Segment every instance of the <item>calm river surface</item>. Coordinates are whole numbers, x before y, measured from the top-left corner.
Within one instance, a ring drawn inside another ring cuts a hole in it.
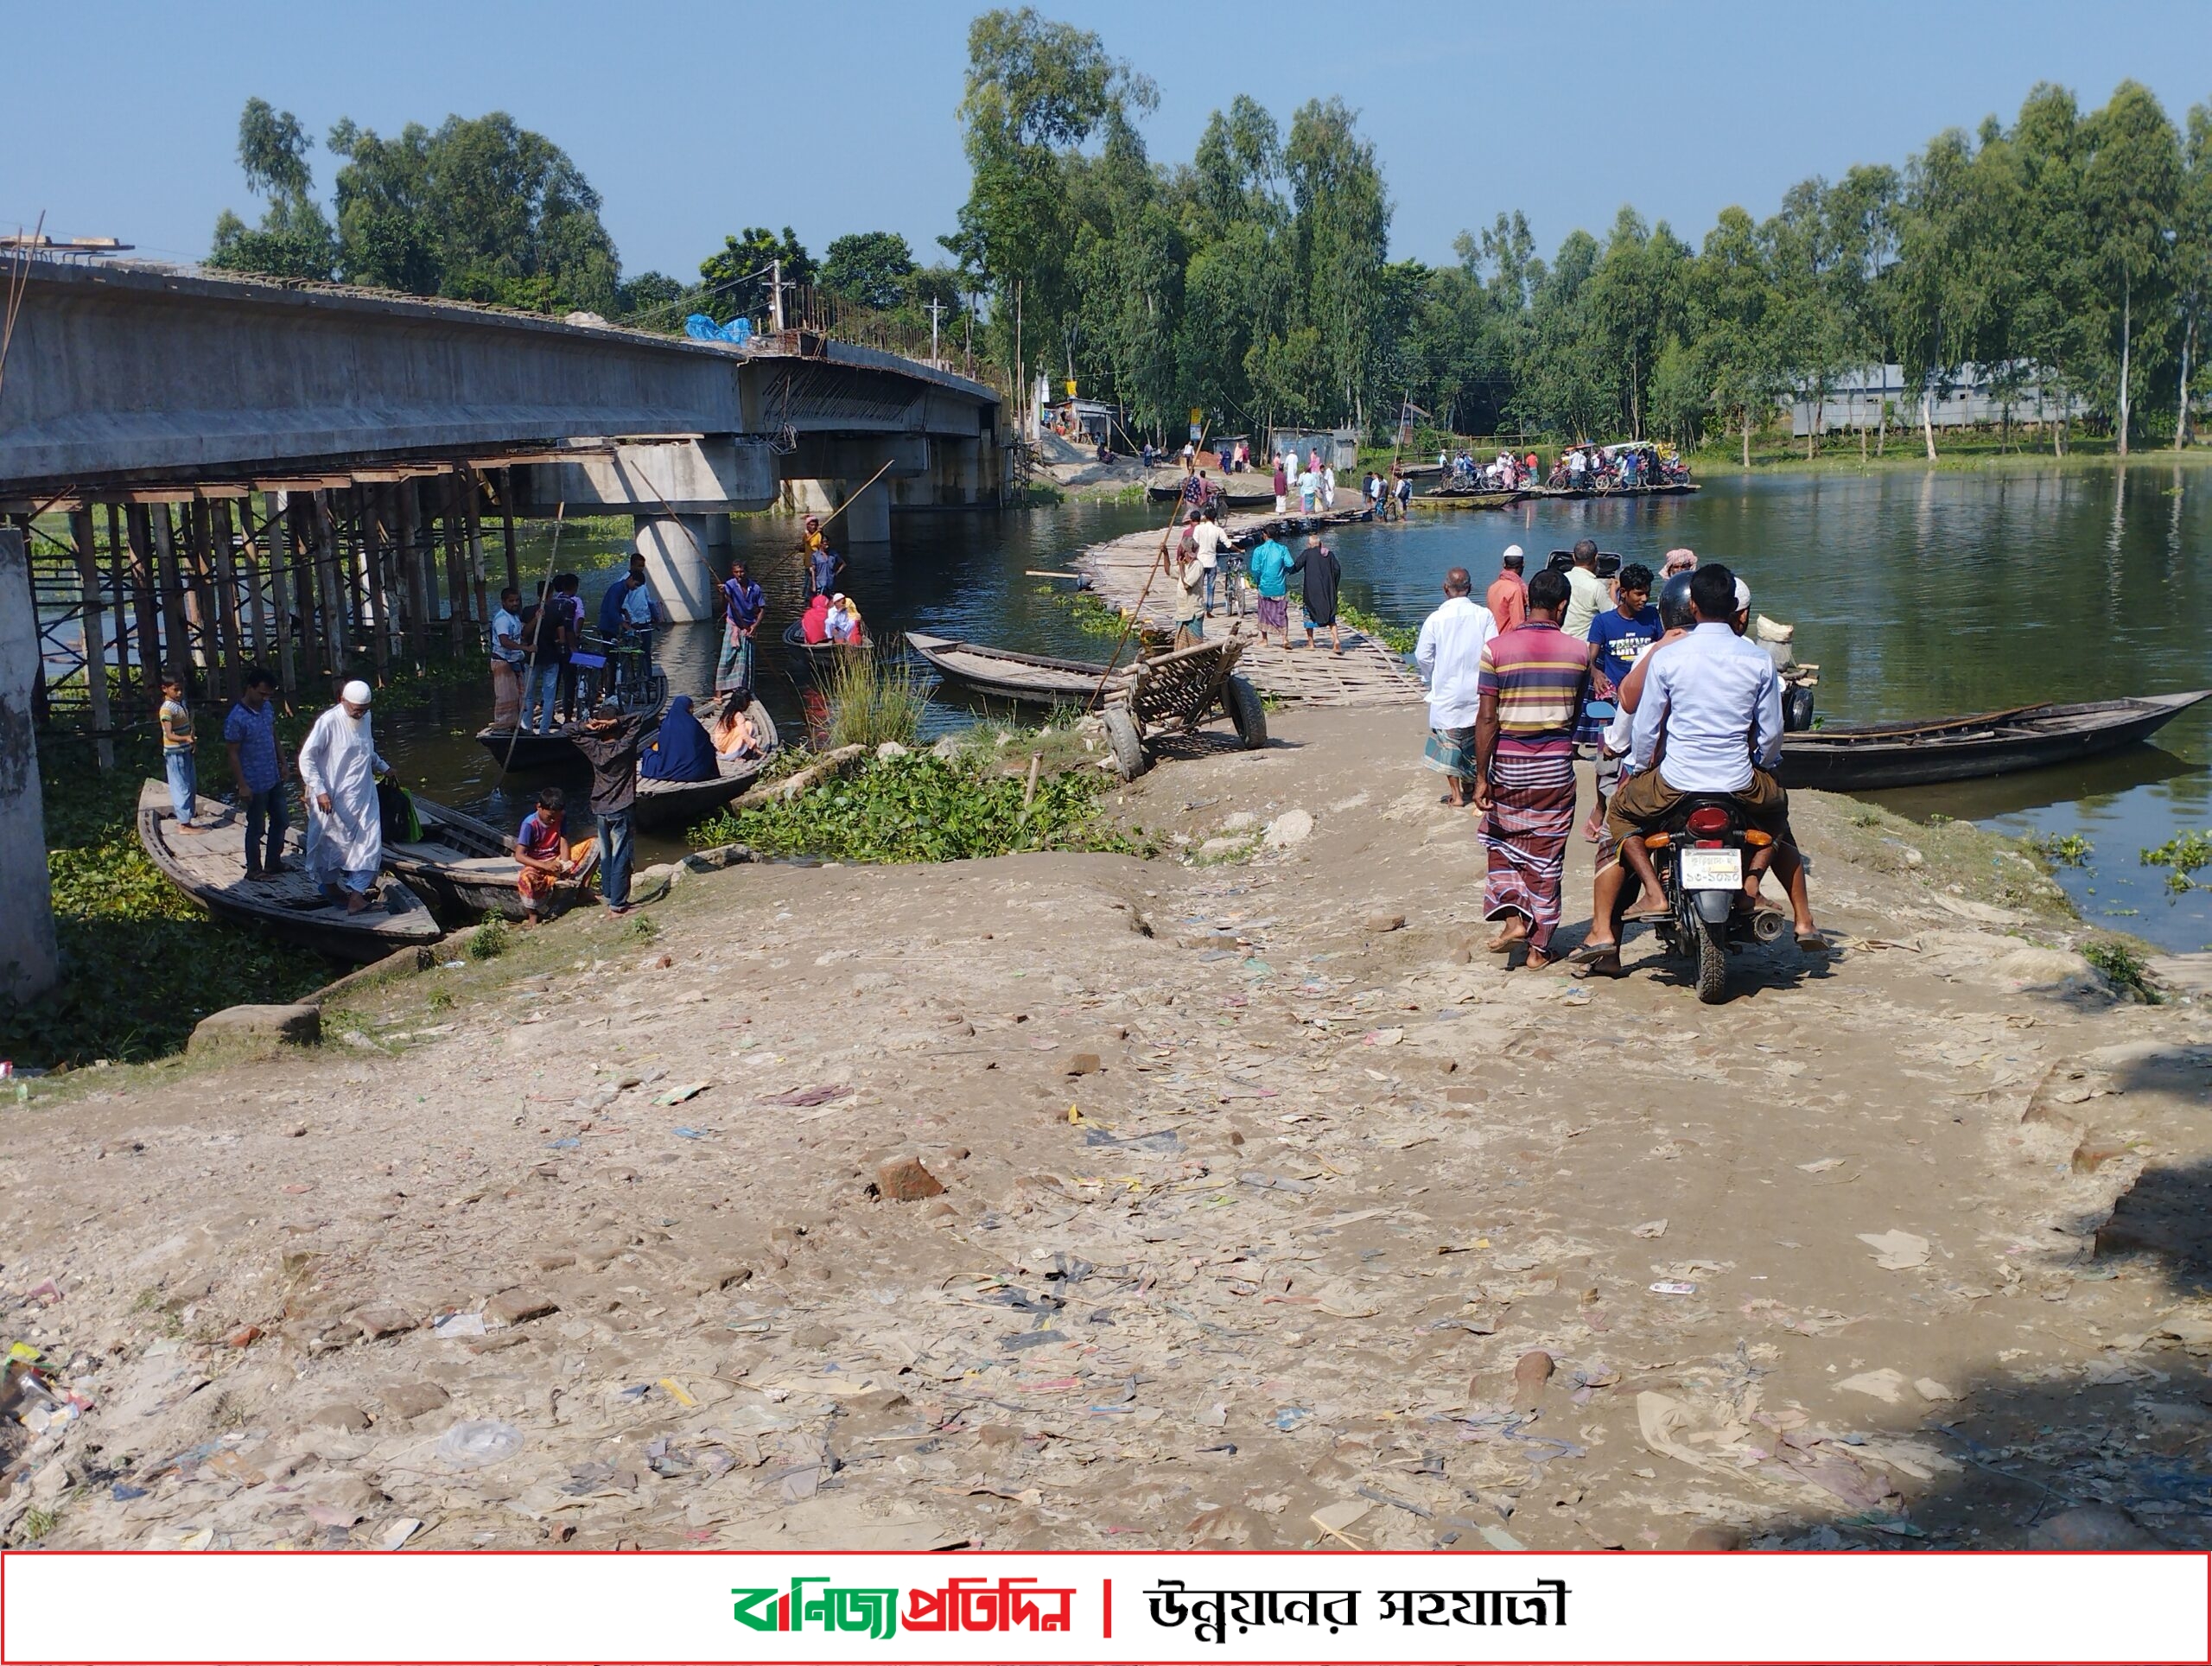
[[[1345,528],[1337,537],[1351,601],[1394,621],[1415,625],[1437,601],[1443,572],[1463,563],[1484,584],[1507,543],[1523,544],[1533,569],[1580,537],[1656,567],[1667,548],[1685,544],[1745,575],[1758,611],[1797,626],[1796,653],[1821,668],[1817,711],[1832,721],[1904,718],[2212,685],[2212,471],[2139,462],[2122,471],[1715,477],[1687,499],[1524,503],[1504,511],[1416,510],[1411,524]],[[2082,765],[1991,781],[1876,795],[1886,806],[1915,818],[1946,814],[2011,832],[2080,834],[2095,847],[2088,866],[2060,874],[2086,917],[2179,951],[2212,947],[2212,890],[2172,898],[2138,853],[2183,829],[2212,827],[2212,711],[2201,708],[2174,722],[2152,744]],[[1082,631],[1061,599],[1070,585],[1025,576],[1025,569],[1059,569],[1085,544],[1160,522],[1156,507],[1071,503],[1048,510],[902,513],[892,544],[857,547],[847,581],[880,640],[915,627],[1024,650],[1097,658],[1108,645]],[[496,766],[469,738],[489,710],[483,705],[391,715],[378,734],[404,778],[503,821],[519,819],[536,777],[495,786]],[[804,690],[769,636],[790,619],[799,595],[791,522],[739,517],[734,537],[769,588],[774,611],[763,639],[764,695],[791,735],[805,722]],[[709,690],[716,627],[678,627],[663,653],[677,693]],[[566,535],[562,567],[613,562],[623,541]],[[938,728],[969,721],[970,708],[951,703],[932,714]],[[525,571],[545,560],[543,533],[525,544]],[[589,575],[584,590],[592,604],[613,570]]]

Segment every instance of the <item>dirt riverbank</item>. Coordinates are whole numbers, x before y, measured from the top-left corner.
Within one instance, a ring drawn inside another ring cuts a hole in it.
[[[0,1122],[0,1313],[91,1408],[37,1435],[16,1424],[0,1531],[56,1545],[535,1545],[1681,1547],[1697,1530],[1765,1545],[2018,1545],[2070,1531],[2212,1543],[2204,1204],[2212,1186],[2212,1024],[2201,1003],[2123,1002],[2073,953],[2043,875],[1995,839],[1885,822],[1842,799],[1799,804],[1834,959],[1746,956],[1731,1004],[1704,1008],[1639,936],[1619,982],[1508,970],[1480,950],[1480,845],[1419,766],[1420,713],[1285,711],[1274,747],[1166,763],[1121,798],[1182,860],[1054,855],[912,869],[747,868],[688,878],[639,930],[596,917],[557,924],[509,954],[372,989],[329,1011],[322,1047],[271,1063],[80,1073]],[[1586,913],[1587,846],[1576,848],[1567,918]]]

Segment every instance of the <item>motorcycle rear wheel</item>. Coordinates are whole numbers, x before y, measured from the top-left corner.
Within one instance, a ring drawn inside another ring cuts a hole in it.
[[[1696,998],[1703,1004],[1718,1004],[1726,1000],[1727,976],[1726,924],[1699,919],[1696,941],[1697,969]]]

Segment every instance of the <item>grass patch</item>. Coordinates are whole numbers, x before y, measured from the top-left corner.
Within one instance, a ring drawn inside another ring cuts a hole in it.
[[[1418,628],[1392,625],[1372,614],[1348,602],[1340,602],[1339,612],[1344,623],[1382,643],[1397,654],[1410,654],[1418,641]]]
[[[2084,958],[2109,982],[2150,1004],[2159,1004],[2160,996],[2148,980],[2146,961],[2131,944],[2115,938],[2095,938],[2082,945]]]
[[[1080,850],[1151,855],[1152,846],[1141,830],[1127,833],[1111,821],[1102,802],[1108,784],[1096,770],[1077,769],[1040,778],[1033,803],[1024,811],[1027,750],[985,764],[968,751],[951,760],[925,752],[871,762],[854,774],[821,785],[791,800],[726,814],[705,824],[696,836],[714,843],[741,843],[766,854],[871,862],[918,862],[980,858],[1023,850]]]
[[[826,739],[830,748],[858,744],[873,747],[891,741],[910,746],[918,735],[929,703],[926,682],[904,662],[880,656],[872,650],[838,653],[825,690],[830,714]]]

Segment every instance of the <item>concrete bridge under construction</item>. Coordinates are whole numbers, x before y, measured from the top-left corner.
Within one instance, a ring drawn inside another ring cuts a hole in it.
[[[893,507],[995,502],[1001,480],[998,395],[989,387],[939,367],[798,331],[762,336],[740,347],[381,292],[38,259],[29,264],[0,394],[0,502],[13,509],[127,501],[133,493],[313,490],[506,470],[503,506],[518,514],[631,512],[664,599],[679,618],[711,614],[709,562],[728,541],[727,513],[792,501],[844,507],[843,537],[860,544],[888,539]]]

